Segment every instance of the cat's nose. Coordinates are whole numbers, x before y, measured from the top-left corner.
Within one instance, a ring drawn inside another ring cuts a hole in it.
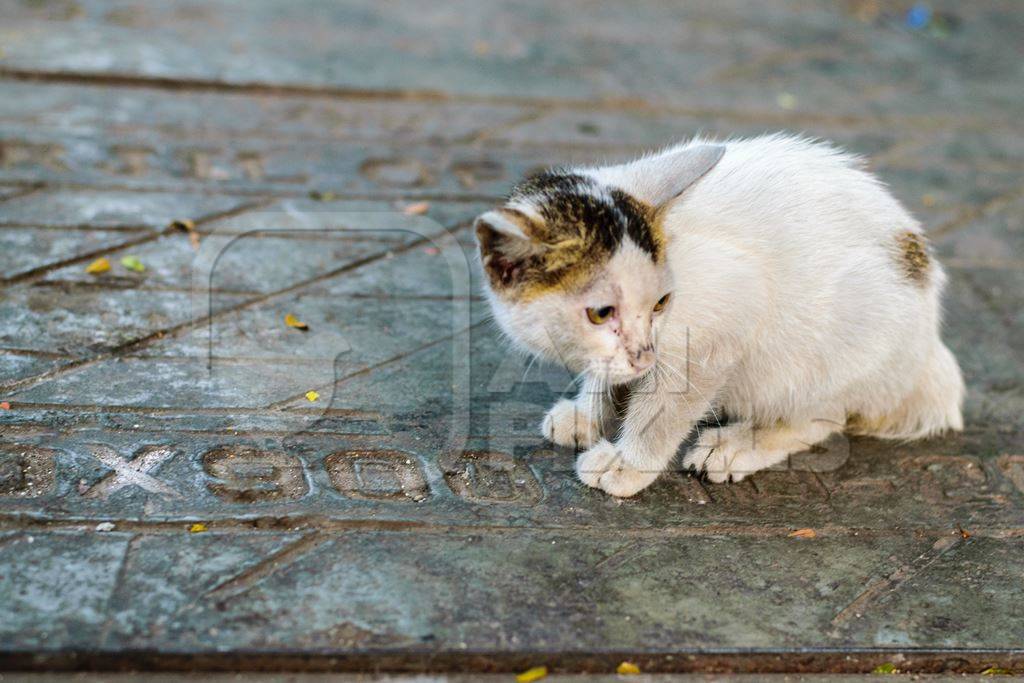
[[[651,345],[638,350],[630,360],[630,364],[636,372],[642,372],[647,370],[654,364],[656,356]]]

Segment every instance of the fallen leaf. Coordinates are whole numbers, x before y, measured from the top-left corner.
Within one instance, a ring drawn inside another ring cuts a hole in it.
[[[170,227],[179,230],[189,232],[195,232],[195,225],[193,221],[189,219],[180,219],[178,220],[174,220],[170,223]]]
[[[899,671],[894,664],[890,663],[884,663],[877,666],[873,669],[872,673],[877,674],[898,674]]]
[[[4,402],[0,402],[0,409],[5,410],[10,410],[10,403],[6,401],[2,401]]]
[[[430,202],[419,202],[408,205],[403,209],[403,213],[407,215],[423,215],[430,209]]]
[[[981,675],[988,676],[1006,676],[1013,675],[1012,671],[1008,669],[995,667],[989,667],[981,672]]]
[[[968,531],[964,529],[961,525],[957,524],[957,530],[962,538],[965,540],[970,538],[972,534]]]
[[[301,321],[292,314],[290,313],[285,315],[284,321],[287,326],[296,329],[304,331],[308,331],[309,327],[306,323]]]
[[[134,256],[129,255],[121,258],[120,262],[123,267],[136,272],[141,272],[145,271],[145,267],[139,259]]]
[[[314,200],[319,201],[332,201],[337,198],[336,192],[328,191],[324,191],[314,190],[309,192],[309,197]]]
[[[207,531],[208,529],[207,525],[203,523],[194,523],[190,525],[189,530],[190,533],[199,533]]]
[[[516,678],[517,683],[531,683],[547,677],[548,671],[547,666],[540,666],[531,668],[517,675]]]
[[[309,390],[311,391],[306,392],[305,396],[309,402],[315,402],[319,397],[319,393],[314,390]]]
[[[782,109],[787,110],[792,110],[796,108],[797,104],[797,99],[793,94],[786,92],[782,92],[777,95],[776,100],[777,106]]]
[[[617,666],[616,672],[621,675],[641,674],[641,670],[637,665],[627,661],[623,661]]]
[[[101,257],[92,262],[85,268],[85,272],[89,274],[100,274],[109,271],[111,267],[109,260],[105,257]]]
[[[816,537],[816,533],[813,529],[809,528],[802,528],[794,531],[787,535],[790,537],[811,539]]]

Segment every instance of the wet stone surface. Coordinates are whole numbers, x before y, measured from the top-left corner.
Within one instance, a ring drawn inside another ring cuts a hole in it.
[[[865,671],[890,664],[902,670],[975,672],[1020,668],[1024,547],[1024,319],[1022,84],[1019,61],[1024,14],[1012,3],[934,3],[943,23],[918,31],[903,24],[903,5],[810,2],[799,5],[646,2],[633,6],[379,3],[156,3],[96,0],[14,0],[0,11],[0,667],[66,667],[458,670],[509,671],[545,663],[554,670],[610,672],[625,658],[646,670]],[[551,164],[622,158],[691,134],[739,135],[785,128],[827,138],[860,153],[925,225],[949,273],[944,336],[961,361],[969,387],[964,434],[912,444],[841,438],[737,485],[712,485],[673,471],[633,500],[615,501],[576,482],[571,451],[544,444],[535,428],[546,409],[571,383],[564,371],[509,355],[488,320],[469,224],[522,174]],[[101,256],[110,270],[85,272]],[[286,326],[289,313],[309,329]]]

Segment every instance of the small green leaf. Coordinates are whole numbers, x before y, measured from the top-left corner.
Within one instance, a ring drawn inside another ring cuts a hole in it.
[[[129,255],[121,258],[120,262],[123,267],[136,272],[141,272],[145,271],[145,266],[138,258]]]
[[[981,672],[981,675],[988,676],[1006,676],[1013,675],[1012,671],[1008,669],[995,667],[989,667]]]
[[[879,665],[873,669],[872,673],[877,674],[895,674],[900,672],[893,663],[884,663]]]

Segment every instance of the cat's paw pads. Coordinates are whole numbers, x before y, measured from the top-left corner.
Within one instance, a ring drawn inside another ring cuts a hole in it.
[[[731,433],[726,429],[708,430],[708,431],[684,456],[682,463],[684,469],[691,469],[699,473],[703,472],[712,483],[724,483],[728,481],[738,482],[747,476],[770,465],[772,461],[756,449],[751,442],[740,435]]]
[[[542,421],[541,430],[544,437],[557,445],[587,448],[591,446],[601,438],[600,425],[585,412],[578,408],[576,402],[566,399],[561,399],[550,409]]]
[[[598,488],[616,497],[630,497],[647,487],[657,478],[658,473],[639,470],[626,463],[613,444],[603,439],[578,457],[576,463],[576,471],[579,478],[583,483],[591,487]]]

